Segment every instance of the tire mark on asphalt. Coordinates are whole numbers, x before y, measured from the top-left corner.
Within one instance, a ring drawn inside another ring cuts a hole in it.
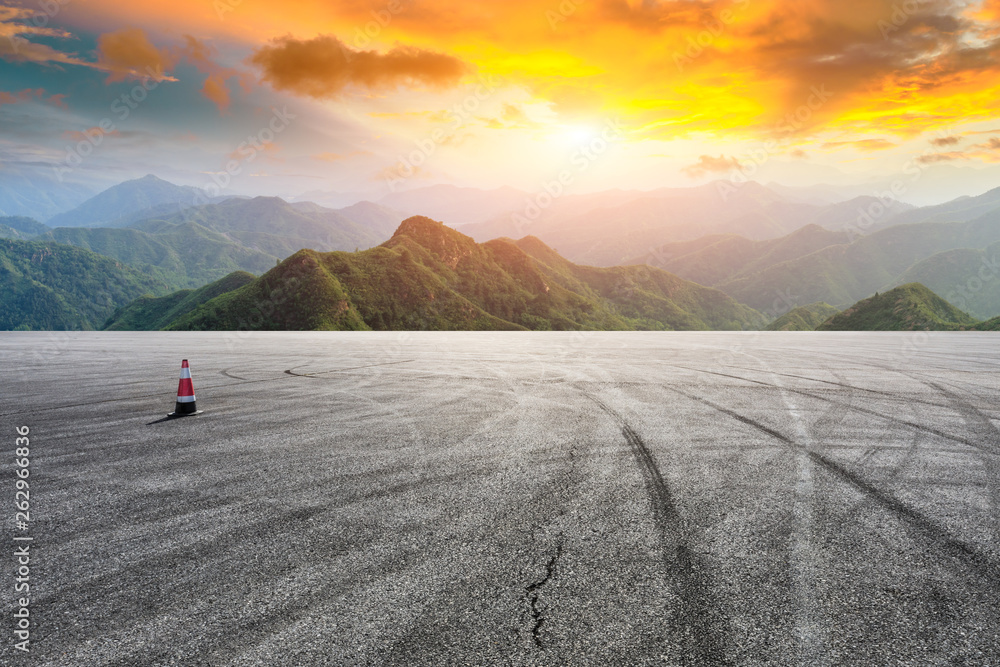
[[[793,584],[794,606],[794,630],[800,663],[817,667],[829,664],[828,651],[829,640],[827,630],[830,624],[824,613],[816,589],[822,578],[818,572],[820,557],[816,548],[814,534],[816,502],[815,484],[813,478],[814,464],[805,454],[805,450],[801,448],[795,452],[796,477],[792,507],[792,532],[789,545],[789,573]],[[810,448],[814,444],[813,433],[817,428],[807,428],[800,408],[772,368],[763,359],[744,352],[743,354],[754,360],[771,374],[782,402],[793,423],[798,438]],[[848,404],[831,404],[829,410],[820,417],[820,421],[826,419],[833,425],[845,419]],[[848,397],[852,404],[853,390]]]
[[[619,413],[591,394],[584,394],[619,424],[622,433],[641,469],[653,509],[654,520],[658,528],[667,573],[675,576],[681,606],[678,621],[683,632],[682,641],[686,655],[692,656],[694,665],[730,665],[727,648],[728,642],[722,626],[727,622],[712,611],[718,609],[707,573],[708,568],[690,548],[686,523],[680,515],[672,494],[650,451],[642,439]]]
[[[963,418],[972,431],[984,440],[992,442],[994,446],[994,452],[979,451],[979,458],[986,474],[987,489],[991,508],[989,515],[992,519],[991,524],[992,541],[996,545],[1000,529],[996,518],[1000,509],[1000,459],[995,452],[1000,450],[1000,432],[989,417],[955,392],[949,390],[940,384],[933,382],[923,381],[929,386],[935,389],[952,403],[953,407]]]
[[[952,535],[949,531],[895,497],[839,463],[818,452],[805,449],[806,456],[854,487],[919,530],[948,555],[963,562],[981,574],[1000,581],[1000,565],[989,557]],[[804,449],[794,441],[782,433],[765,425],[758,421],[717,404],[704,398],[669,385],[671,390],[714,409],[758,430],[795,449]]]
[[[245,381],[249,378],[246,378],[234,375],[229,372],[234,367],[231,367],[218,371],[223,375],[232,379]]]
[[[874,416],[892,422],[908,426],[912,428],[930,433],[939,437],[966,445],[973,448],[992,452],[994,448],[987,448],[981,444],[963,437],[950,434],[935,428],[875,411],[870,409],[855,405],[847,405],[849,409]],[[737,379],[777,389],[783,389],[775,384],[749,378],[700,369],[677,366],[679,368]],[[830,403],[845,405],[841,402],[819,394],[799,389],[785,388],[785,390],[794,393]],[[937,407],[946,407],[938,405]]]
[[[285,374],[297,377],[314,377],[322,375],[376,367],[395,365],[409,363],[416,361],[416,358],[407,360],[388,362],[335,369],[327,371],[320,371],[309,373],[298,373],[294,372],[296,368],[300,368],[306,364],[300,365],[284,371]]]
[[[312,377],[318,375],[343,372],[365,368],[413,362],[409,360],[337,369],[309,374],[300,374],[292,372],[294,369],[287,370],[281,375],[275,377],[249,380],[241,380],[237,382],[212,385],[198,385],[199,391],[215,389],[227,389],[243,385],[287,380],[293,377]],[[30,408],[30,413],[46,412],[63,409],[126,402],[136,402],[140,399],[162,397],[175,395],[173,391],[166,390],[148,394],[132,395],[125,397],[88,401],[84,403],[68,404],[44,407],[34,407]],[[22,414],[28,410],[4,412],[0,413],[0,417]]]
[[[843,379],[838,376],[839,382],[795,374],[784,373],[768,370],[771,375],[800,379],[842,387],[852,391],[861,391],[884,396],[897,401],[904,401],[908,404],[919,403],[937,407],[945,407],[937,403],[930,401],[924,401],[910,397],[903,399],[896,393],[889,392],[860,387],[846,383]],[[745,370],[751,372],[760,372],[750,368],[736,367],[740,370]],[[704,370],[700,369],[678,366],[680,368],[685,368],[688,370]],[[748,379],[730,375],[726,376],[739,379]]]

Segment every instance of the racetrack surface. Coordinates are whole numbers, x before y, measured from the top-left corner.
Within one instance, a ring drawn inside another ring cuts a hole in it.
[[[9,503],[4,518],[2,664],[95,666],[172,665],[855,665],[1000,664],[1000,338],[993,334],[691,333],[330,333],[4,333],[0,337],[4,376],[0,496],[13,499],[15,425],[31,427],[31,654],[13,650],[14,509]],[[182,358],[189,358],[200,415],[169,421]]]

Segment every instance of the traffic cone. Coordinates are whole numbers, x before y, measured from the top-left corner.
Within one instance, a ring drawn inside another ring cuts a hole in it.
[[[203,412],[196,409],[196,400],[188,360],[184,359],[182,362],[175,411],[168,415],[172,417],[179,417],[197,414]]]

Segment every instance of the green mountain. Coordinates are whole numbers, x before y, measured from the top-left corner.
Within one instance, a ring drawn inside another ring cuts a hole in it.
[[[822,331],[854,331],[967,330],[978,324],[977,320],[949,303],[924,286],[918,283],[910,283],[858,302],[846,310],[832,317],[816,329]]]
[[[111,227],[127,224],[135,213],[153,207],[164,205],[174,205],[176,209],[194,205],[209,200],[205,192],[197,188],[186,186],[178,186],[151,175],[124,182],[110,188],[85,201],[74,209],[55,215],[46,222],[51,227],[91,227],[100,226]]]
[[[795,306],[818,302],[825,302],[842,308],[879,291],[898,285],[898,278],[916,263],[943,251],[964,248],[983,249],[1000,240],[1000,208],[968,222],[950,223],[922,223],[890,227],[847,244],[831,245],[809,254],[761,269],[714,286],[741,302],[759,310],[773,312],[778,305],[779,312]]]
[[[645,266],[601,268],[579,266],[567,261],[539,241],[529,237],[517,242],[501,238],[483,244],[427,218],[413,217],[403,221],[389,241],[369,250],[351,253],[302,250],[251,283],[219,295],[169,323],[165,328],[189,330],[437,329],[458,330],[497,329],[608,329],[669,329],[674,330],[759,328],[765,324],[763,316],[716,291]]]
[[[142,294],[167,291],[166,285],[123,264],[83,249],[57,243],[0,239],[0,330],[51,330],[94,329],[100,327],[116,308],[132,301]]]
[[[795,308],[778,318],[767,326],[765,330],[774,331],[812,331],[829,319],[840,312],[837,308],[825,303],[817,303]]]
[[[84,248],[127,264],[165,283],[174,289],[199,287],[239,270],[260,274],[277,264],[277,257],[245,246],[224,235],[194,223],[168,224],[164,223],[147,232],[129,228],[58,228],[47,233],[43,238]]]
[[[1000,317],[996,317],[989,320],[982,322],[974,327],[975,330],[980,331],[1000,331]]]
[[[1000,315],[1000,241],[983,249],[962,248],[938,253],[913,265],[896,280],[898,284],[920,282],[945,298],[951,303],[977,317],[984,319]]]
[[[164,328],[171,322],[191,312],[201,305],[222,294],[228,293],[246,285],[254,280],[255,276],[246,272],[236,271],[221,279],[195,290],[182,290],[165,296],[157,297],[145,295],[125,306],[118,308],[104,326],[105,330],[158,330]]]
[[[45,225],[31,218],[23,216],[8,216],[6,217],[0,217],[0,238],[22,239],[23,240],[30,239],[46,232],[49,228]]]

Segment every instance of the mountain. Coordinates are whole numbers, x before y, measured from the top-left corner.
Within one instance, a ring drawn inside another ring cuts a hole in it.
[[[46,232],[49,228],[45,225],[32,218],[21,216],[9,216],[5,217],[0,217],[0,238],[29,239],[37,236]]]
[[[829,246],[847,243],[850,239],[848,233],[831,231],[813,224],[776,239],[757,241],[733,234],[705,236],[695,240],[664,244],[639,257],[634,258],[625,264],[648,264],[676,274],[683,278],[708,286],[714,286],[741,276],[751,274],[774,265],[805,256]]]
[[[236,271],[219,280],[195,290],[183,290],[161,297],[143,296],[127,305],[117,309],[104,326],[104,330],[156,330],[164,328],[172,321],[187,314],[203,304],[218,296],[238,289],[253,281],[256,277],[248,272]]]
[[[79,205],[96,192],[98,186],[73,181],[56,171],[51,164],[40,164],[36,162],[33,166],[23,163],[15,165],[0,162],[0,216],[27,216],[44,221],[59,213]]]
[[[51,227],[74,227],[119,226],[134,221],[134,214],[149,208],[170,205],[173,210],[209,201],[207,194],[198,188],[175,185],[152,175],[148,175],[142,178],[127,181],[109,188],[82,203],[74,209],[53,216],[46,223]]]
[[[277,256],[247,247],[232,238],[193,222],[173,223],[163,222],[149,226],[148,231],[130,228],[58,228],[50,231],[38,238],[81,247],[122,262],[164,283],[173,289],[201,287],[234,271],[247,271],[258,275],[273,267],[278,260]]]
[[[1000,315],[1000,241],[984,249],[962,248],[940,252],[914,264],[896,280],[896,284],[919,282],[941,295],[951,303],[979,318],[988,318]]]
[[[975,327],[975,330],[980,331],[1000,331],[1000,315],[987,321],[982,322]]]
[[[777,319],[765,328],[769,331],[812,331],[829,319],[840,312],[837,308],[825,303],[817,303],[809,305],[797,307]]]
[[[797,306],[818,302],[824,302],[843,308],[882,290],[898,285],[898,278],[915,264],[942,251],[964,248],[983,249],[1000,240],[1000,210],[995,210],[974,220],[958,223],[923,223],[894,226],[858,239],[852,243],[828,246],[810,254],[764,268],[752,274],[745,274],[714,286],[735,299],[761,311],[782,312]]]
[[[995,210],[1000,209],[1000,187],[990,190],[978,196],[964,196],[942,204],[921,207],[886,217],[868,231],[874,231],[880,227],[927,222],[961,222],[973,220]]]
[[[232,198],[217,203],[189,207],[179,212],[171,205],[170,215],[143,220],[126,227],[61,227],[46,232],[41,238],[82,247],[131,265],[176,289],[201,287],[234,271],[245,271],[259,275],[299,249],[345,250],[372,246],[390,237],[398,224],[401,214],[371,202],[363,202],[338,212],[310,203],[289,204],[278,198],[259,197],[254,199]]]
[[[662,245],[697,239],[705,235],[738,234],[753,240],[777,238],[811,224],[817,224],[832,230],[842,230],[855,225],[859,212],[869,201],[865,198],[825,205],[817,205],[788,200],[757,183],[749,182],[738,187],[728,182],[719,182],[693,188],[666,188],[624,197],[624,201],[573,212],[567,210],[561,199],[546,209],[521,205],[518,209],[480,224],[463,226],[460,230],[479,240],[509,236],[518,237],[528,234],[536,236],[573,261],[601,266],[608,266],[626,263]],[[898,203],[897,210],[905,210],[908,206]]]
[[[394,219],[395,213],[374,205],[351,207],[351,211],[366,222],[357,222],[346,217],[342,212],[304,203],[290,204],[277,197],[256,197],[251,199],[232,198],[224,201],[190,208],[170,216],[150,219],[133,224],[131,228],[150,233],[162,233],[166,230],[193,223],[220,234],[247,247],[275,257],[285,258],[304,247],[323,251],[368,248],[382,242],[391,235],[399,221]]]
[[[369,201],[361,201],[346,207],[337,209],[330,209],[311,202],[298,202],[290,205],[297,210],[320,215],[332,211],[352,222],[376,233],[380,239],[387,239],[392,235],[402,220],[411,216],[400,211]]]
[[[376,248],[355,253],[300,251],[248,285],[219,295],[171,322],[164,328],[192,330],[432,329],[465,330],[488,329],[615,329],[743,329],[764,326],[764,317],[715,290],[691,283],[658,269],[642,266],[605,269],[574,265],[536,239],[499,239],[483,244],[428,218],[417,216],[403,221],[390,239]]]
[[[95,329],[101,326],[117,307],[128,304],[144,293],[163,293],[168,286],[116,261],[77,247],[49,242],[6,240],[0,240],[0,330],[62,330]]]
[[[822,331],[856,331],[967,330],[978,324],[977,320],[949,303],[924,286],[918,283],[910,283],[868,298],[855,304],[846,310],[832,317],[816,329]]]
[[[479,223],[494,217],[523,207],[528,193],[509,187],[503,187],[492,190],[448,185],[436,185],[391,193],[381,198],[378,203],[398,211],[420,212],[435,219],[439,219],[452,226]]]

